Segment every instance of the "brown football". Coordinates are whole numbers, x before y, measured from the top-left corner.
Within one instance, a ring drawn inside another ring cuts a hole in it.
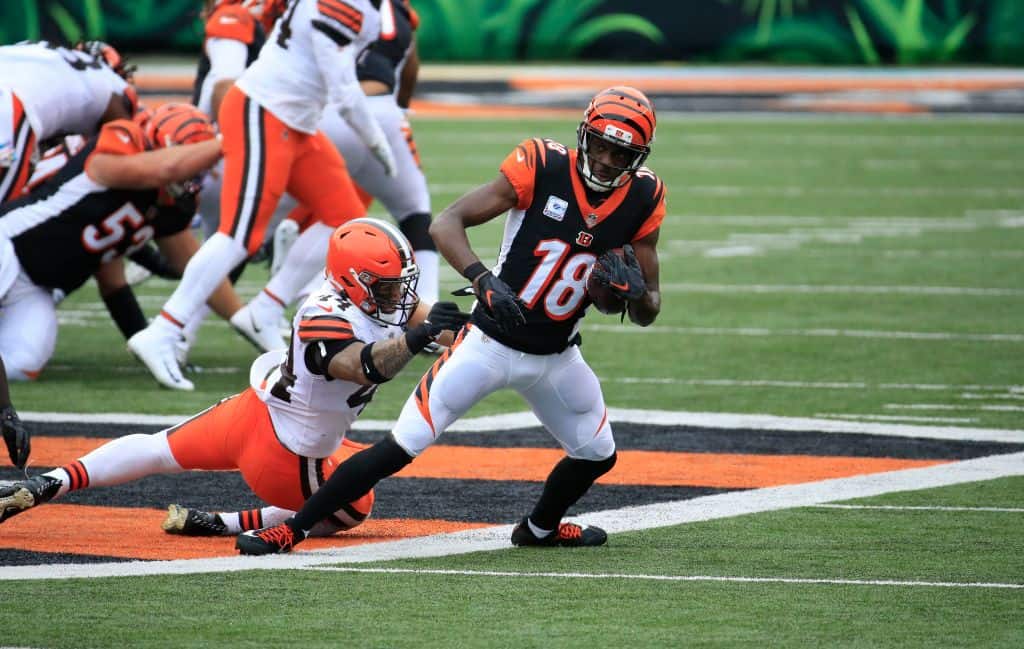
[[[618,295],[610,288],[597,280],[591,271],[588,275],[586,286],[588,296],[598,311],[605,314],[620,314],[623,310],[625,306],[625,300]],[[622,248],[617,248],[610,251],[622,257],[623,253]],[[594,265],[597,266],[600,262],[595,260]]]

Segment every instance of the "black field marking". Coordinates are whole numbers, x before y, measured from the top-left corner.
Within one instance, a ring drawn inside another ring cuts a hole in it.
[[[37,565],[44,566],[52,564],[104,563],[132,561],[133,559],[109,556],[60,553],[37,552],[11,549],[0,549],[0,566],[22,566]]]
[[[618,449],[688,452],[867,457],[887,457],[903,459],[969,459],[1024,450],[1024,444],[890,437],[849,433],[837,433],[710,429],[694,427],[664,426],[617,422],[612,425]],[[556,448],[554,439],[539,427],[495,432],[467,433],[450,433],[443,435],[438,445],[460,445],[484,447],[525,447]],[[152,425],[51,423],[31,422],[32,435],[45,436],[115,437],[131,434],[158,432],[162,427]],[[385,431],[354,431],[351,435],[353,440],[364,443],[374,443],[384,437]]]
[[[373,516],[379,518],[437,519],[466,522],[507,523],[516,521],[527,513],[541,493],[542,484],[536,482],[412,478],[396,478],[385,479],[377,487]],[[234,472],[189,472],[175,475],[152,476],[122,485],[71,492],[54,502],[98,506],[161,508],[173,503],[206,510],[231,511],[263,506],[251,493],[239,474]],[[686,499],[726,492],[731,490],[702,487],[654,487],[619,485],[594,485],[569,514]],[[0,479],[16,479],[16,469],[2,469]]]

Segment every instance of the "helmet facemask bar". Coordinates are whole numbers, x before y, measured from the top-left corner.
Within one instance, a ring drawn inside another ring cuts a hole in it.
[[[650,146],[634,144],[625,140],[622,136],[630,136],[629,132],[619,128],[610,123],[605,126],[605,132],[600,132],[586,121],[582,121],[577,130],[577,146],[578,150],[577,167],[587,186],[596,191],[610,191],[625,184],[634,173],[643,166],[650,152]],[[602,162],[602,166],[608,167],[617,173],[609,180],[603,180],[594,173],[590,152],[592,138],[598,138],[612,146],[627,150],[633,154],[632,161],[626,166],[622,167]]]
[[[406,267],[400,277],[379,277],[368,271],[353,274],[353,280],[364,289],[366,297],[358,307],[372,319],[384,324],[404,326],[408,321],[420,300],[416,291],[419,275],[418,267],[413,263],[410,267]]]

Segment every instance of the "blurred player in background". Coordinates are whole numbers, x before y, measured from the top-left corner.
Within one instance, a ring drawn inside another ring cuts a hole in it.
[[[58,331],[53,291],[69,294],[95,275],[105,304],[126,338],[145,327],[146,321],[124,276],[121,258],[155,238],[171,261],[181,269],[199,245],[188,228],[195,213],[195,177],[220,158],[220,145],[207,118],[190,104],[164,104],[144,127],[133,120],[113,120],[73,156],[59,148],[40,162],[28,195],[0,206],[0,350],[9,380],[35,379],[53,353]]]
[[[414,294],[418,272],[409,243],[394,226],[374,219],[358,219],[341,226],[330,236],[324,283],[297,310],[288,349],[265,353],[251,365],[250,387],[174,427],[152,435],[138,434],[116,438],[79,459],[47,473],[0,488],[0,522],[71,490],[125,483],[151,474],[171,474],[191,470],[239,470],[254,493],[277,510],[244,512],[233,520],[172,506],[164,529],[185,534],[223,534],[229,525],[252,527],[255,521],[275,521],[294,512],[356,447],[343,444],[347,432],[372,398],[379,384],[395,376],[425,345],[436,340],[448,344],[469,318],[452,303],[439,303],[429,307]],[[374,495],[368,490],[330,513],[324,533],[354,527],[369,515]]]
[[[258,58],[229,89],[220,106],[217,119],[223,136],[224,170],[220,228],[189,262],[180,284],[151,324],[129,340],[129,347],[161,384],[175,389],[194,390],[175,362],[174,344],[189,320],[228,273],[261,246],[267,225],[282,194],[287,191],[317,214],[318,223],[307,230],[289,252],[289,259],[279,276],[283,294],[277,296],[283,304],[290,302],[323,262],[323,245],[334,226],[365,213],[338,152],[316,127],[327,104],[350,123],[391,176],[397,172],[394,157],[385,135],[369,110],[355,75],[355,58],[379,36],[378,0],[292,0],[272,31]],[[278,323],[241,322],[232,317],[232,324],[258,345],[265,327],[277,328]]]
[[[515,527],[510,540],[517,546],[594,546],[606,543],[607,535],[601,528],[561,522],[567,511],[616,461],[615,445],[599,380],[580,353],[579,326],[588,306],[587,275],[599,259],[606,284],[625,300],[631,321],[646,327],[661,311],[656,244],[665,211],[665,186],[645,164],[657,122],[652,104],[641,91],[623,85],[601,91],[591,101],[578,127],[578,149],[570,150],[558,142],[536,138],[524,141],[506,157],[495,180],[464,195],[441,213],[430,230],[446,260],[470,281],[477,299],[471,320],[457,344],[438,359],[408,398],[389,437],[349,458],[294,517],[279,525],[239,535],[236,544],[242,554],[286,553],[341,502],[347,502],[408,465],[469,409],[496,390],[512,389],[520,394],[567,454],[549,474],[534,510]],[[471,248],[466,231],[508,212],[498,262],[492,269],[485,266]],[[632,248],[620,258],[613,250],[632,243]]]
[[[101,125],[111,120],[133,117],[137,104],[136,92],[131,84],[133,67],[126,65],[117,51],[106,43],[91,41],[73,49],[42,41],[0,47],[0,148],[0,203],[18,198],[27,183],[40,148],[49,146],[48,141],[58,135],[79,134],[87,137],[96,134]]]
[[[361,139],[340,116],[330,111],[324,114],[320,127],[342,154],[351,175],[367,202],[375,198],[379,199],[413,246],[421,274],[417,291],[428,303],[438,300],[438,253],[428,231],[431,219],[430,195],[413,139],[411,127],[404,115],[416,85],[419,63],[415,40],[418,17],[406,0],[385,0],[381,6],[381,36],[357,62],[357,75],[371,110],[387,136],[395,157],[399,172],[395,177],[388,176]],[[272,276],[280,268],[289,245],[315,217],[306,207],[298,206],[281,222],[274,233]],[[264,293],[259,294],[246,308],[255,311],[254,320],[261,322],[271,321],[283,312],[284,307],[271,296],[277,294],[273,279]]]

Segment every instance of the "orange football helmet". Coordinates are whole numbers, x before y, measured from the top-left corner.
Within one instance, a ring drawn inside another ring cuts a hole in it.
[[[614,86],[596,93],[585,111],[583,120],[577,130],[578,142],[577,169],[588,186],[597,191],[609,191],[624,184],[644,163],[650,152],[655,133],[656,117],[653,105],[641,91],[628,86]],[[590,146],[593,138],[598,138],[625,151],[630,161],[623,166],[603,164],[617,172],[610,180],[604,180],[595,175],[590,155]]]
[[[419,273],[409,241],[394,225],[371,217],[351,220],[337,228],[330,237],[326,266],[326,276],[337,291],[344,295],[370,318],[382,323],[403,326],[407,322],[419,300],[415,290]]]
[[[156,148],[163,148],[178,145],[198,143],[215,137],[214,127],[207,116],[193,105],[181,103],[166,103],[151,112],[144,125],[146,138]]]

